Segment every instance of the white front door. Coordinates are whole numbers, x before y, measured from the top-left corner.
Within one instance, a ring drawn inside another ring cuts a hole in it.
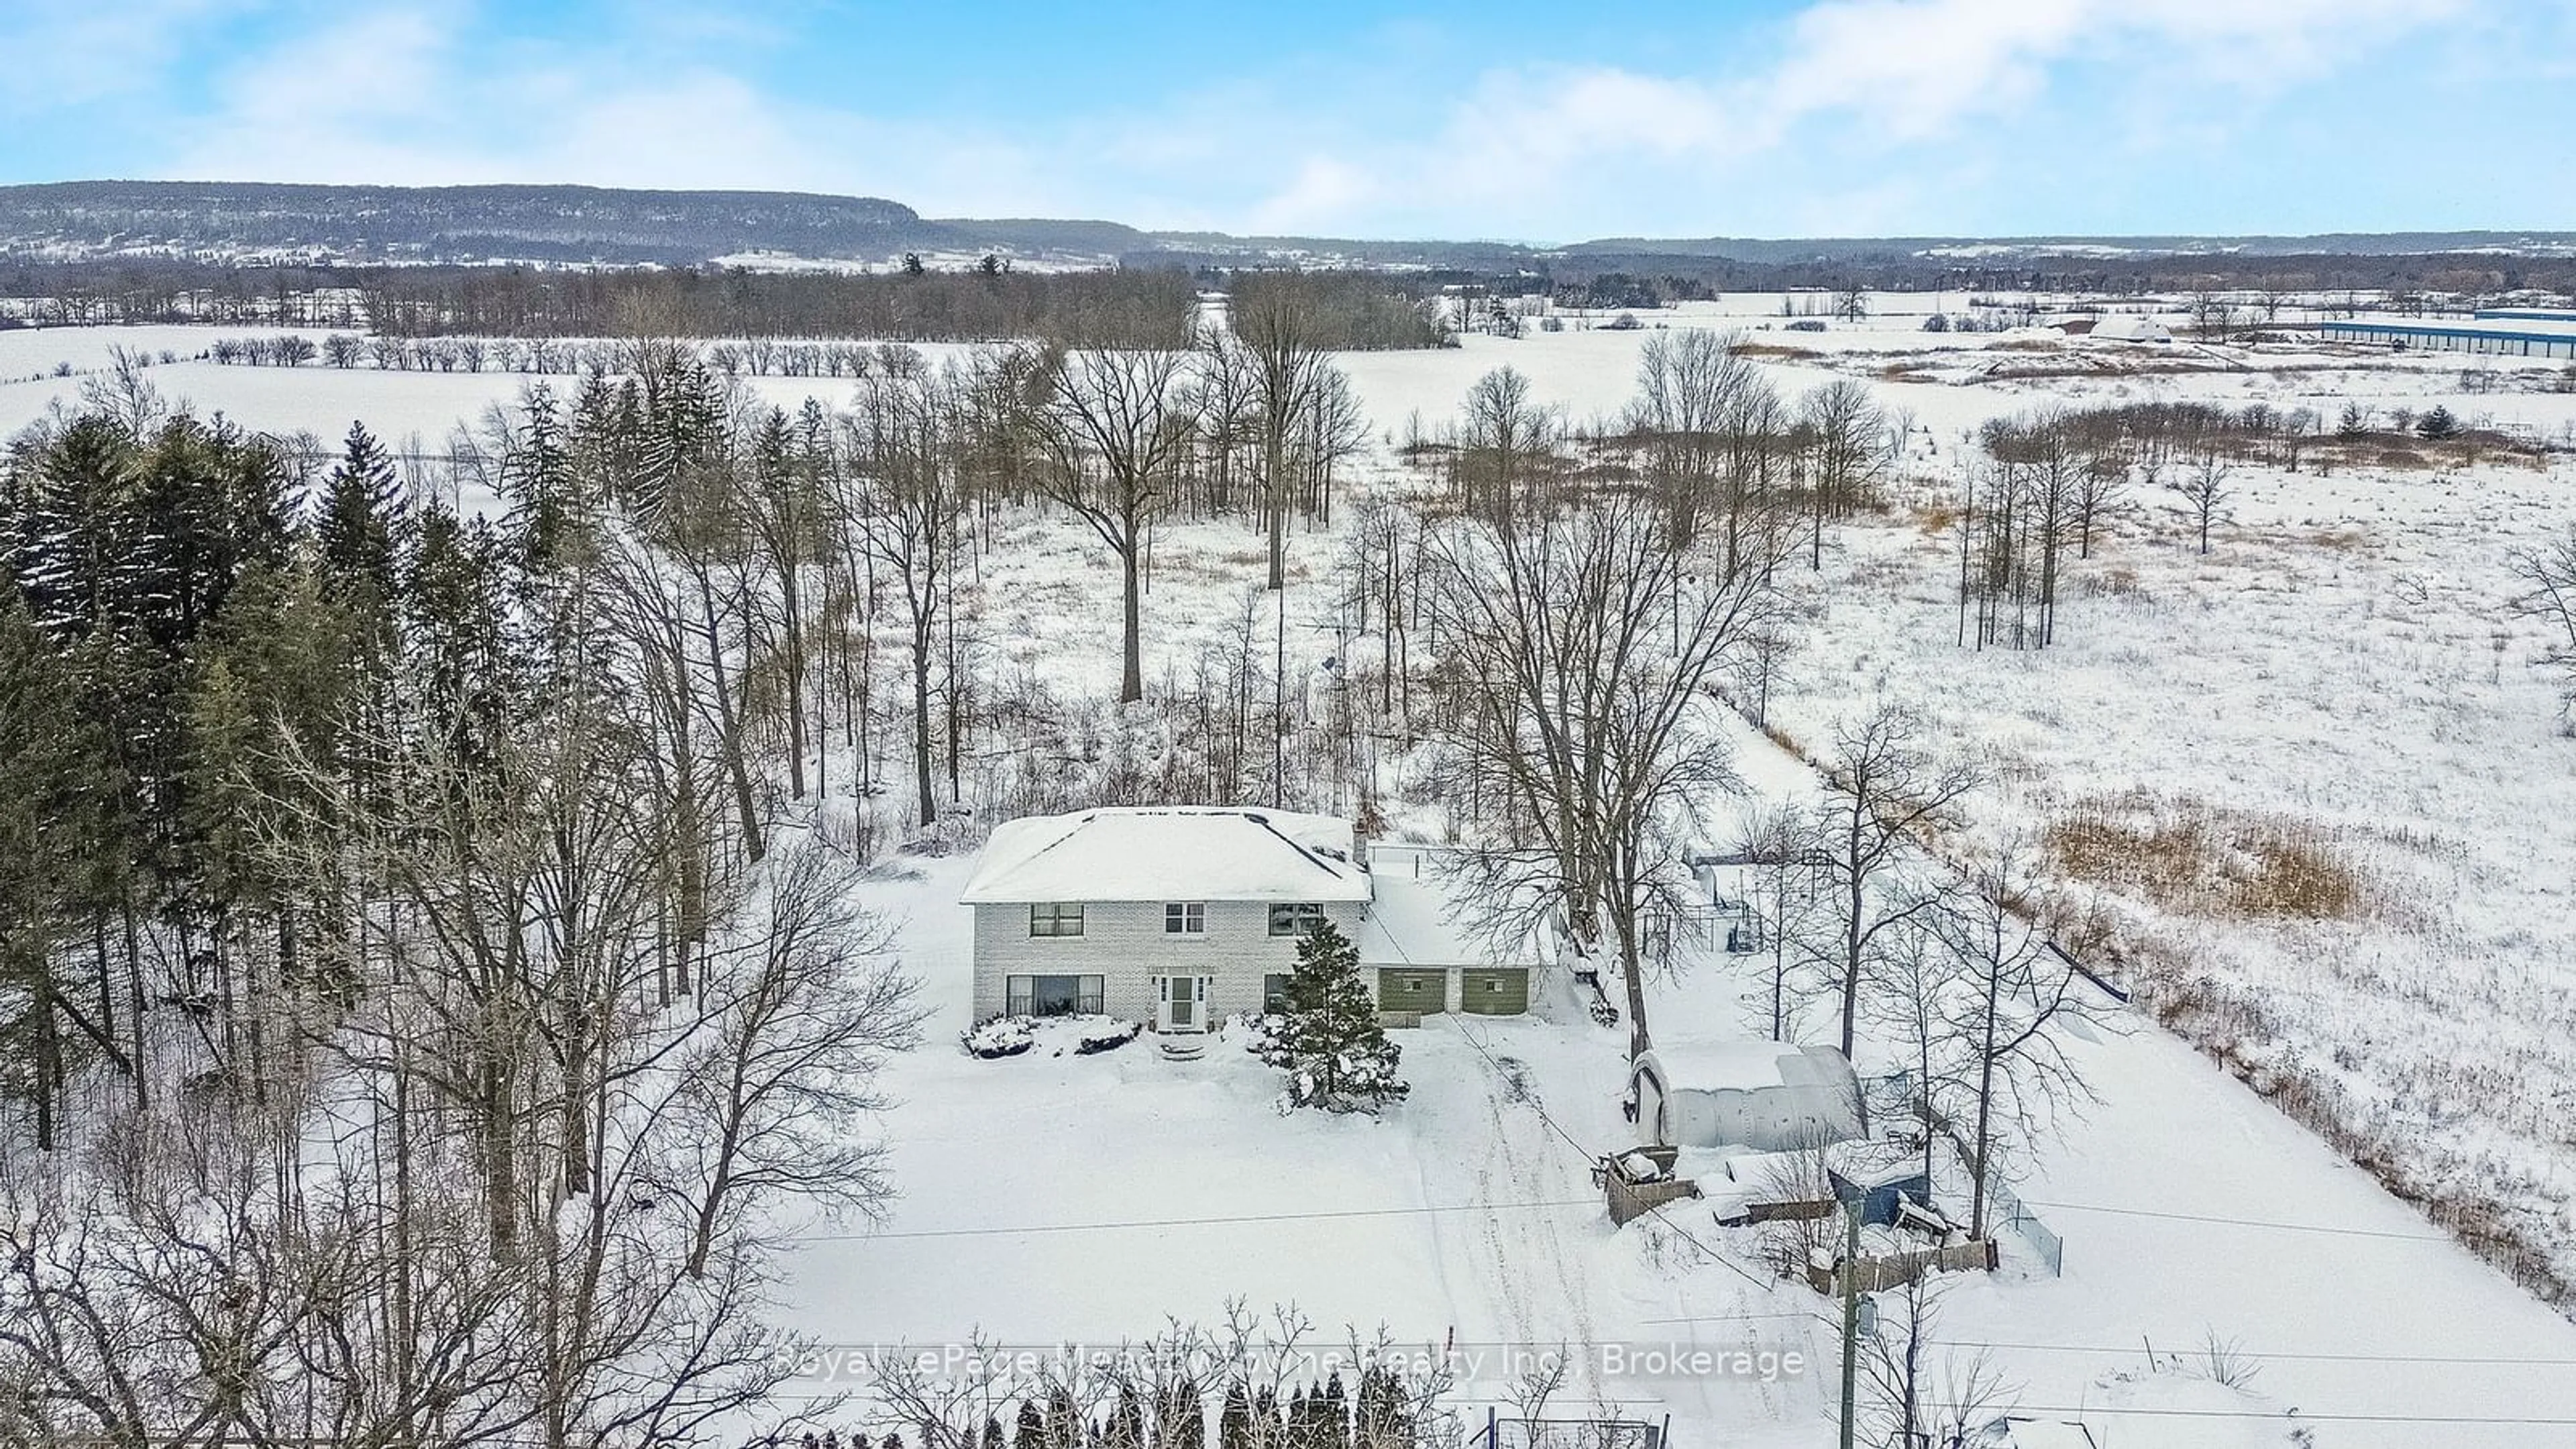
[[[1159,999],[1157,1029],[1161,1031],[1199,1031],[1205,1029],[1199,979],[1192,976],[1175,975],[1163,978]]]

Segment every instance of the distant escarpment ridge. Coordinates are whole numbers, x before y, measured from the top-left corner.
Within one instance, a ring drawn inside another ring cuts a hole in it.
[[[1616,237],[1561,244],[1482,240],[1385,240],[1148,230],[1108,220],[931,218],[888,198],[763,191],[617,189],[567,185],[402,186],[99,180],[0,186],[0,258],[21,262],[174,259],[211,264],[361,266],[502,264],[786,268],[802,265],[878,266],[915,254],[938,262],[986,256],[1059,265],[1325,266],[1482,272],[1686,271],[1726,286],[1730,269],[1802,275],[1821,269],[1929,275],[2034,266],[2055,274],[2088,267],[2111,273],[2164,273],[2197,263],[2222,273],[2244,272],[2268,259],[2410,259],[2409,272],[2437,263],[2495,267],[2576,259],[2576,233],[2510,230],[2251,236]]]

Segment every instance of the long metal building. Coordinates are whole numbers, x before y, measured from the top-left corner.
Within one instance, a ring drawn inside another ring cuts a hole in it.
[[[2544,359],[2576,359],[2576,310],[2502,308],[2482,310],[2466,320],[2408,320],[2372,318],[2319,323],[2318,330],[2326,339],[2407,349],[2440,350]]]

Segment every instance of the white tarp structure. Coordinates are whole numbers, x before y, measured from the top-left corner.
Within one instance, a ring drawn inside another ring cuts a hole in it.
[[[2139,315],[2116,315],[2102,318],[2088,334],[2096,339],[2138,343],[2171,343],[2174,335],[2166,326],[2150,317]]]
[[[1737,1147],[1759,1152],[1788,1152],[1849,1140],[1861,1135],[1860,1090],[1847,1059],[1830,1047],[1767,1042],[1664,1043],[1633,1059],[1630,1081],[1640,1132],[1651,1144],[1687,1147]]]

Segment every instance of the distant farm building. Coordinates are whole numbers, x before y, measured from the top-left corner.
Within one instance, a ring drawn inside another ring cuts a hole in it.
[[[2146,344],[2165,344],[2173,341],[2173,334],[2165,325],[2150,317],[2135,315],[2119,315],[2101,318],[2091,329],[2089,335],[2097,339]]]
[[[2328,340],[2405,349],[2434,350],[2532,358],[2576,360],[2576,310],[2513,308],[2482,310],[2469,319],[2420,321],[2373,318],[2319,323],[2318,331]]]

